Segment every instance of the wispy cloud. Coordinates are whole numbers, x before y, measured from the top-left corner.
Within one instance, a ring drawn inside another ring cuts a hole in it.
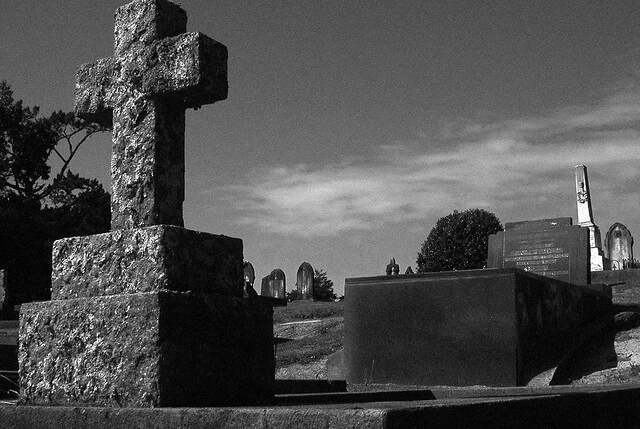
[[[617,184],[640,179],[638,164],[640,160],[640,91],[627,89],[593,106],[574,106],[551,112],[544,116],[503,120],[461,121],[450,122],[434,135],[425,135],[413,142],[385,146],[369,159],[334,165],[312,166],[307,165],[283,166],[255,170],[241,182],[231,186],[228,190],[244,197],[232,200],[232,208],[239,212],[238,222],[249,224],[277,233],[301,236],[334,235],[353,230],[370,230],[394,223],[409,222],[430,215],[442,216],[457,208],[535,206],[560,193],[566,193],[567,177],[571,177],[574,165],[584,164],[611,183],[611,189],[615,189]]]

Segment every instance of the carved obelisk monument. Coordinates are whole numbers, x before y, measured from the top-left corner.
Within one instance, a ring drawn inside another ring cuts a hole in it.
[[[602,271],[605,267],[605,261],[602,249],[601,234],[597,225],[594,223],[587,170],[586,165],[576,165],[575,169],[577,208],[577,219],[578,225],[589,229],[590,257],[590,271]]]
[[[265,403],[273,397],[274,374],[272,306],[270,302],[243,298],[243,243],[240,239],[188,230],[183,227],[185,110],[227,98],[227,48],[199,32],[186,33],[187,13],[167,0],[136,0],[117,9],[115,16],[115,55],[81,66],[76,77],[76,114],[94,121],[113,125],[113,152],[111,164],[111,233],[60,239],[53,244],[52,301],[22,305],[20,317],[19,350],[21,401],[26,404],[131,407],[170,407]]]

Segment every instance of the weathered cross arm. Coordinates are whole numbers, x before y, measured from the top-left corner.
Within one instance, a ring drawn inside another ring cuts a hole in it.
[[[175,100],[181,100],[185,107],[197,107],[226,99],[228,94],[227,65],[228,52],[225,46],[199,32],[192,32],[160,40],[139,53],[138,57],[123,61],[111,57],[98,60],[81,66],[76,75],[75,108],[76,115],[106,126],[111,126],[113,107],[122,96],[123,87],[115,83],[129,82],[141,92],[154,96],[166,95]]]
[[[199,32],[192,32],[160,40],[152,45],[145,54],[147,63],[144,68],[148,71],[142,77],[142,92],[161,96],[166,94],[173,99],[181,99],[187,107],[197,107],[226,99],[228,94],[227,65],[228,52],[225,46]]]
[[[113,107],[115,103],[114,84],[117,79],[117,71],[119,64],[115,58],[110,57],[97,60],[91,63],[83,64],[76,74],[75,99],[75,114],[80,117],[100,124],[101,125],[111,127]]]

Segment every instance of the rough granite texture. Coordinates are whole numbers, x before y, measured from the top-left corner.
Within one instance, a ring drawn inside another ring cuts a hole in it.
[[[118,8],[116,12],[115,45],[114,56],[81,66],[76,77],[76,114],[104,124],[113,123],[113,154],[111,166],[112,195],[111,200],[111,230],[162,224],[183,226],[182,206],[184,198],[184,149],[185,109],[226,99],[228,90],[227,75],[227,50],[225,46],[200,33],[186,33],[186,13],[175,4],[162,0],[139,0]]]
[[[19,334],[20,346],[19,351],[22,404],[106,406],[123,407],[202,406],[266,403],[273,397],[274,361],[272,346],[272,307],[259,299],[249,303],[241,298],[212,294],[200,294],[163,291],[157,292],[25,304],[22,311]]]
[[[185,109],[227,98],[227,48],[199,33],[186,33],[186,12],[167,0],[136,0],[116,10],[114,56],[81,66],[76,81],[76,114],[97,122],[113,125],[111,233],[57,240],[53,245],[52,301],[22,305],[20,317],[19,352],[21,399],[23,404],[144,407],[210,406],[266,403],[274,398],[273,310],[270,300],[259,297],[243,297],[243,247],[240,239],[186,230],[183,226]]]
[[[243,245],[240,239],[194,231],[174,226],[161,225],[151,227],[114,231],[96,235],[66,238],[53,243],[52,296],[54,300],[163,290],[213,292],[226,295],[243,296]]]

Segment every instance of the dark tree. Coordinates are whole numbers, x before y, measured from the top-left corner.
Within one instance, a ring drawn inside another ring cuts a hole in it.
[[[286,297],[289,302],[295,301],[299,299],[299,294],[297,290],[298,289],[293,289],[289,292],[286,292]]]
[[[314,301],[334,301],[337,297],[333,290],[333,282],[329,280],[325,271],[323,270],[314,269],[313,292],[313,297]]]
[[[78,119],[71,113],[56,112],[46,118],[38,117],[39,108],[24,107],[21,101],[15,101],[10,86],[4,81],[0,81],[0,269],[7,269],[7,290],[14,298],[14,303],[50,298],[51,248],[54,239],[70,236],[91,234],[108,231],[110,220],[109,195],[97,181],[83,178],[69,170],[69,165],[80,147],[91,135],[105,129]],[[62,166],[51,179],[50,155],[58,158]]]
[[[470,209],[462,212],[456,211],[438,220],[423,244],[417,258],[417,272],[429,272],[462,270],[484,268],[487,257],[487,248],[488,236],[504,229],[498,219],[494,214],[482,209]]]

